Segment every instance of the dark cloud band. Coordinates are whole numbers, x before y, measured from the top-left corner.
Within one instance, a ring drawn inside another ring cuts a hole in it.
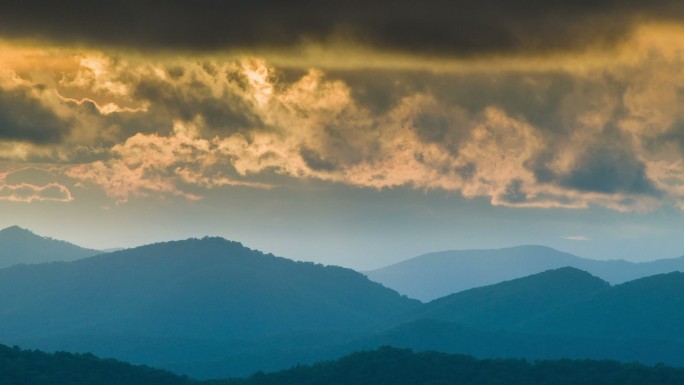
[[[590,44],[610,44],[626,34],[636,19],[660,17],[679,17],[683,7],[672,1],[637,1],[597,0],[593,1],[539,0],[508,1],[444,0],[318,1],[296,0],[286,2],[271,0],[232,1],[212,0],[174,0],[170,1],[126,0],[113,2],[28,0],[0,6],[0,34],[9,37],[39,38],[94,44],[105,44],[141,48],[186,49],[202,50],[261,46],[281,47],[300,43],[304,39],[323,42],[334,36],[346,36],[372,46],[423,53],[446,54],[475,54],[495,52],[526,51],[544,52],[580,48]]]

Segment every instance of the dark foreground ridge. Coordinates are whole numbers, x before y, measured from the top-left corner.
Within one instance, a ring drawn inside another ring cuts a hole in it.
[[[376,350],[353,353],[336,361],[324,362],[309,366],[298,367],[272,374],[258,373],[246,380],[230,382],[234,385],[321,385],[325,384],[346,385],[407,385],[424,384],[439,385],[456,384],[479,385],[519,384],[590,385],[609,385],[644,384],[655,385],[684,383],[684,370],[660,365],[652,367],[636,364],[625,364],[614,361],[568,360],[530,362],[523,360],[507,359],[479,360],[469,356],[429,352],[415,353],[407,349],[398,349],[390,347],[382,347]]]
[[[667,385],[684,383],[684,370],[660,365],[651,367],[638,364],[625,364],[614,361],[568,360],[531,362],[511,359],[479,360],[469,356],[429,352],[414,353],[410,350],[382,347],[376,350],[353,353],[335,361],[328,361],[308,366],[297,366],[288,370],[267,374],[259,372],[246,379],[233,379],[200,381],[144,366],[135,366],[116,360],[99,358],[90,354],[75,354],[60,352],[51,354],[8,347],[0,345],[0,383],[16,385],[235,385],[402,385],[429,384],[433,385],[464,384],[472,385],[517,384],[627,385],[632,384]]]

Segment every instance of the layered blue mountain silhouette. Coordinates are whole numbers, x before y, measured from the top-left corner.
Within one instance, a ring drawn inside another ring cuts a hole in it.
[[[0,341],[25,347],[85,351],[168,368],[192,367],[195,361],[208,360],[240,350],[247,356],[250,349],[266,343],[268,351],[274,346],[287,346],[289,339],[297,346],[307,346],[303,341],[331,340],[377,327],[391,318],[420,306],[418,301],[406,298],[350,269],[299,262],[264,254],[220,238],[205,238],[155,244],[101,255],[77,261],[32,265],[18,265],[0,270]],[[246,374],[259,366],[235,365]]]
[[[607,358],[648,363],[684,364],[684,273],[659,274],[611,286],[607,281],[574,267],[564,267],[451,294],[427,303],[405,297],[355,271],[339,267],[292,261],[254,250],[221,238],[205,238],[161,243],[94,256],[74,261],[16,265],[0,270],[0,343],[15,344],[25,348],[87,352],[163,368],[203,378],[246,375],[258,370],[274,370],[336,357],[362,349],[372,349],[385,345],[474,355],[480,357],[569,358]]]
[[[623,260],[594,260],[582,258],[544,246],[519,246],[505,249],[449,251],[430,253],[382,268],[364,272],[369,278],[410,297],[428,301],[447,295],[469,289],[535,274],[546,270],[569,266],[584,270],[612,284],[617,284],[648,276],[676,271],[684,271],[684,257],[637,263]]]

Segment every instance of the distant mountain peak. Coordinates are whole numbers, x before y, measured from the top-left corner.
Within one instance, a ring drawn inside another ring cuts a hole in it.
[[[535,277],[548,277],[561,278],[582,279],[586,279],[594,281],[603,281],[602,279],[597,277],[586,271],[575,267],[569,266],[562,267],[551,269],[532,275],[528,277],[518,278],[521,279],[527,279]]]
[[[30,264],[57,261],[67,261],[79,259],[95,255],[101,253],[100,251],[81,247],[68,242],[39,235],[29,230],[15,225],[0,230],[0,268],[22,263]]]
[[[508,293],[515,291],[523,291],[543,295],[547,295],[546,291],[564,290],[566,288],[572,287],[578,289],[591,291],[604,289],[610,287],[609,283],[583,270],[573,267],[568,266],[548,270],[524,277],[505,281],[495,284],[472,289],[463,292],[450,295],[444,298],[459,296],[462,293],[487,291],[500,289]]]
[[[42,236],[36,234],[30,230],[16,225],[14,225],[0,230],[0,241],[10,241],[14,243],[19,242],[47,240],[51,240],[51,238]]]
[[[500,329],[512,328],[532,317],[544,314],[557,308],[590,298],[610,288],[608,283],[584,271],[571,267],[563,267],[491,285],[467,290],[434,300],[418,310],[413,319],[428,318],[457,323],[469,327],[487,327],[495,330]]]
[[[562,290],[562,288],[573,286],[575,289],[579,289],[592,291],[610,287],[608,282],[585,271],[574,267],[566,266],[545,271],[525,277],[515,279],[497,284],[492,286],[511,284],[524,284],[526,286],[531,284],[541,289],[545,288],[549,290]]]
[[[19,234],[17,233],[31,234],[35,235],[33,232],[29,230],[16,225],[13,225],[0,230],[0,233],[11,234]]]
[[[39,235],[28,229],[21,227],[17,225],[13,225],[0,230],[0,237],[13,237],[32,238],[44,240],[50,240],[63,243],[68,243],[68,242],[55,239],[45,236]]]
[[[209,254],[216,255],[217,252],[224,251],[238,251],[259,254],[264,254],[259,251],[251,249],[239,242],[230,240],[217,236],[205,236],[201,238],[193,237],[185,239],[152,243],[132,248],[124,249],[113,252],[114,254],[131,251],[135,252],[137,251],[147,253],[151,251],[158,252],[162,252],[166,251],[168,256],[179,255],[184,255],[190,252],[197,255]]]

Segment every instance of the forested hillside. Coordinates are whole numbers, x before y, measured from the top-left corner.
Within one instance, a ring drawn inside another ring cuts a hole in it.
[[[93,353],[205,377],[233,374],[248,374],[258,369],[271,370],[289,367],[293,358],[300,357],[308,362],[330,357],[312,354],[312,346],[332,343],[383,325],[391,318],[417,308],[421,303],[402,296],[350,269],[294,261],[259,252],[221,238],[205,238],[161,243],[105,254],[73,262],[15,266],[0,270],[0,342],[31,348]]]
[[[134,366],[124,362],[110,359],[101,359],[90,354],[75,354],[60,352],[50,354],[39,351],[23,350],[0,345],[0,384],[7,385],[197,385],[196,381],[161,370],[142,366]]]
[[[110,359],[102,359],[89,354],[75,354],[60,352],[50,354],[38,351],[29,351],[0,345],[0,383],[4,385],[456,385],[624,385],[681,385],[684,381],[684,370],[661,365],[653,366],[620,363],[615,361],[567,360],[530,362],[516,359],[479,360],[469,356],[429,352],[414,352],[410,350],[382,347],[376,350],[356,352],[334,361],[324,361],[313,365],[292,367],[291,369],[267,374],[260,371],[245,379],[221,379],[200,381],[144,366],[134,366],[127,363]]]
[[[230,385],[456,385],[641,385],[681,385],[684,381],[684,370],[662,366],[649,367],[638,364],[627,364],[614,361],[568,360],[530,362],[523,360],[508,359],[480,360],[467,356],[428,352],[415,353],[411,351],[387,347],[383,347],[377,350],[353,353],[336,361],[324,362],[309,366],[300,366],[288,370],[270,374],[258,373],[245,380],[230,381]]]

